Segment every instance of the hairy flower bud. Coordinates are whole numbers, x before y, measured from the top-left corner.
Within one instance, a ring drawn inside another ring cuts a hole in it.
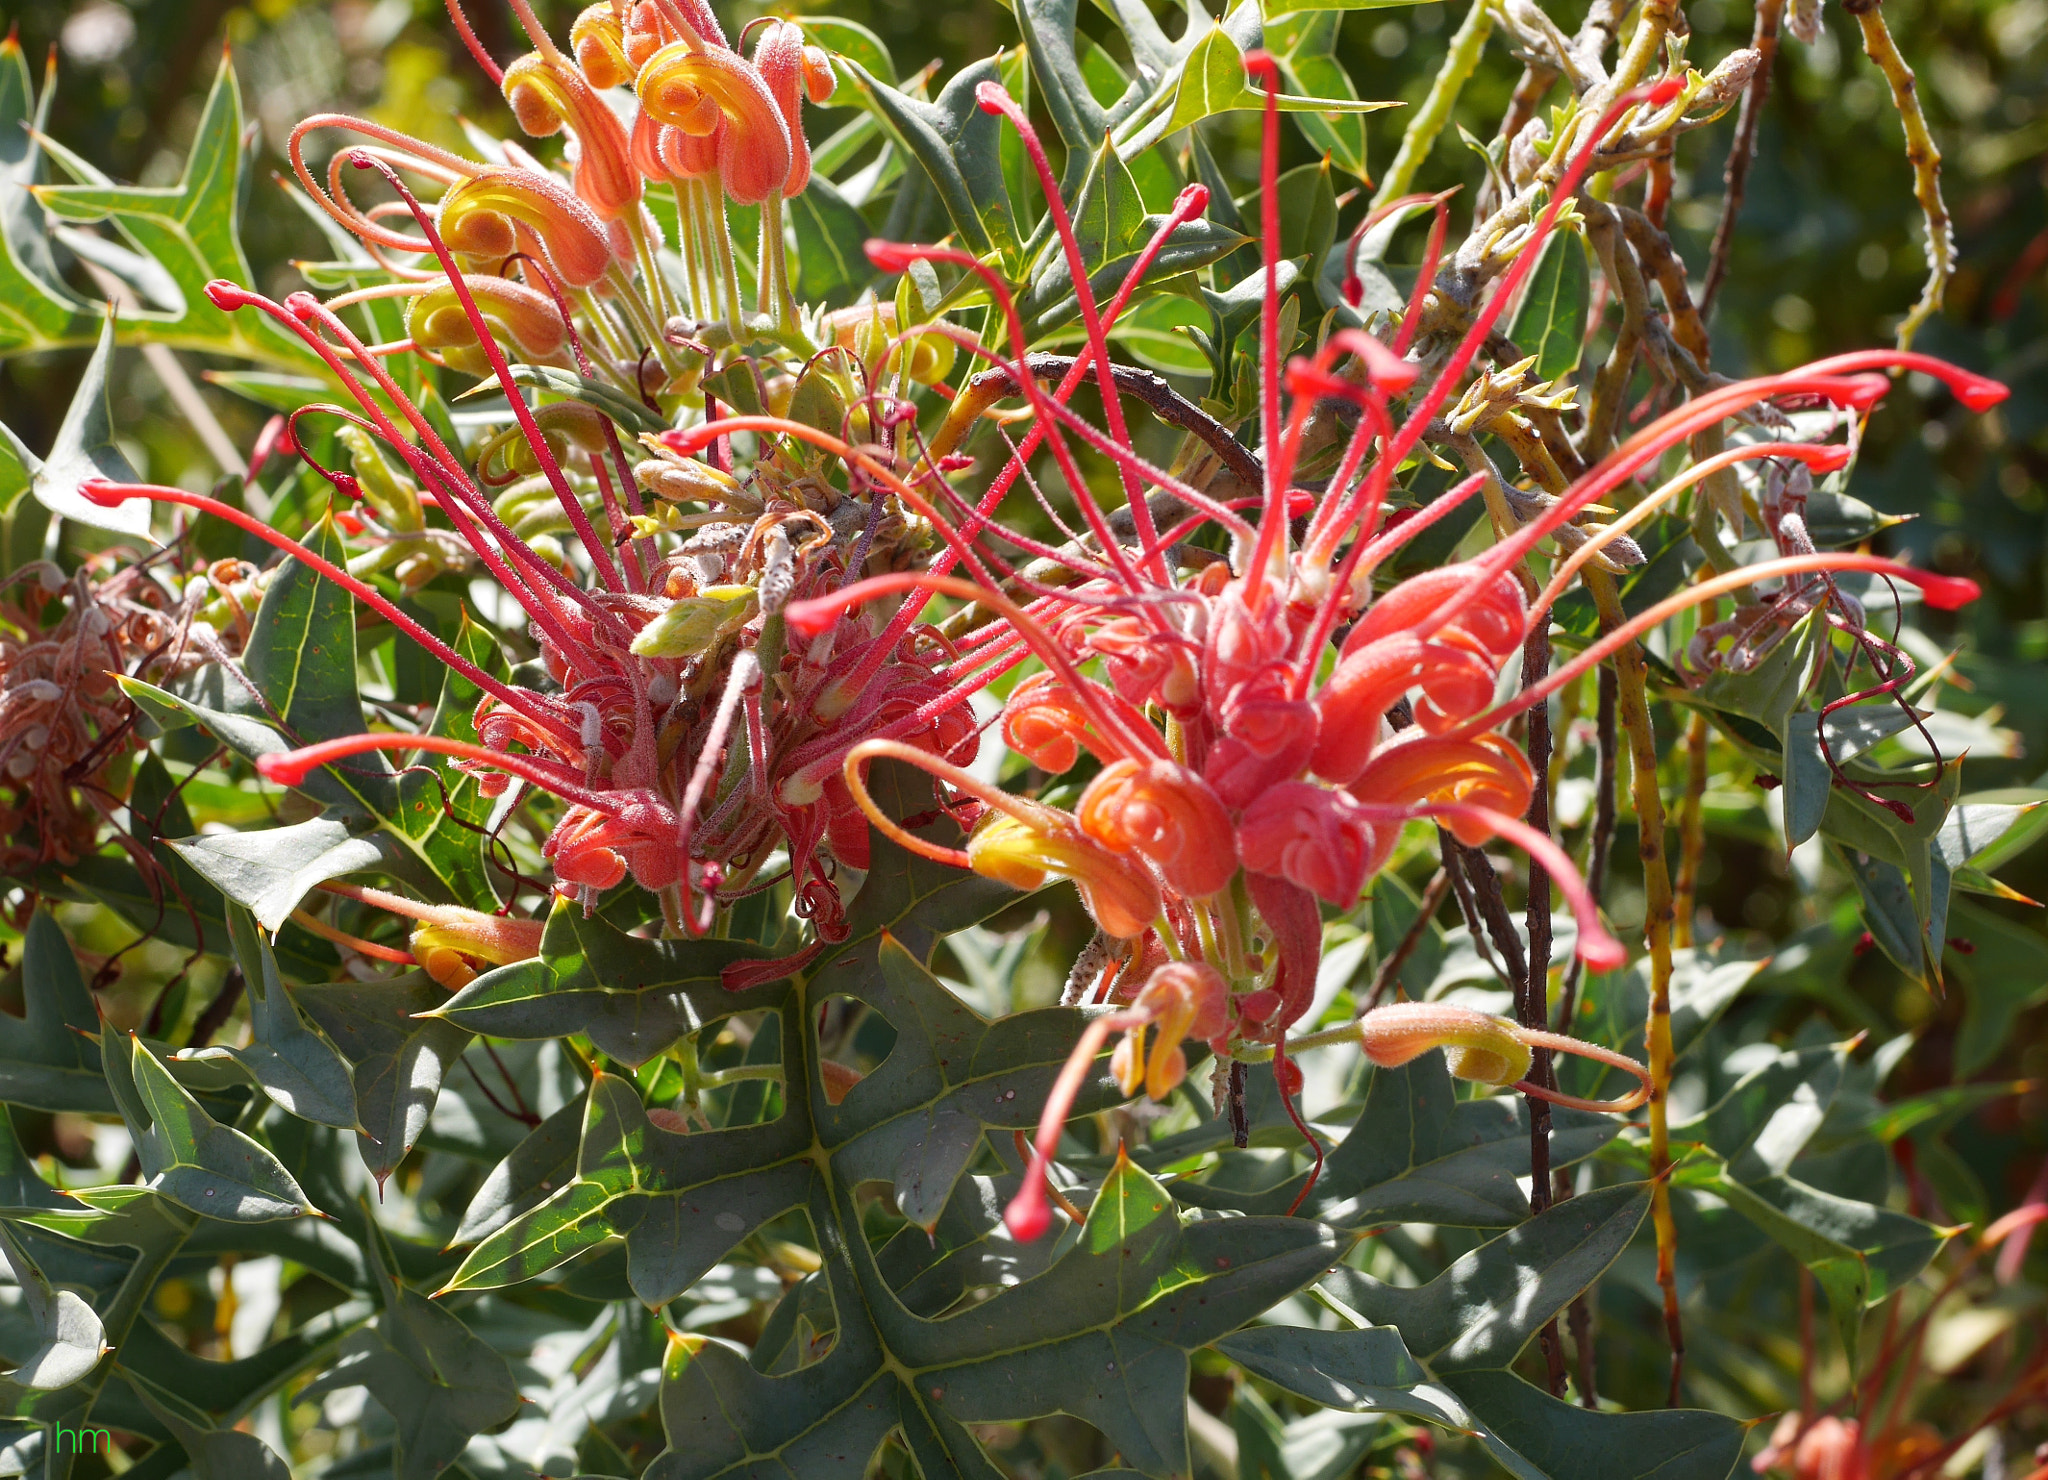
[[[632,207],[640,200],[642,179],[631,163],[626,126],[586,79],[564,61],[531,54],[516,60],[505,72],[501,88],[523,130],[532,137],[549,137],[567,126],[575,135],[577,150],[572,180],[576,193],[607,221]]]
[[[570,30],[570,42],[578,65],[590,85],[599,89],[611,88],[631,81],[636,70],[625,49],[625,35],[611,0],[598,0],[578,14]]]
[[[1472,1009],[1441,1002],[1400,1002],[1373,1009],[1360,1019],[1358,1029],[1365,1055],[1378,1067],[1396,1068],[1433,1049],[1445,1049],[1447,1066],[1454,1077],[1499,1086],[1516,1083],[1527,1075],[1534,1054],[1511,1021]]]
[[[480,274],[464,276],[464,285],[494,338],[502,344],[508,341],[518,350],[516,357],[530,363],[545,363],[559,354],[567,344],[568,326],[552,296],[512,279]],[[454,368],[479,377],[492,373],[479,336],[451,284],[443,282],[412,299],[407,315],[407,330],[417,348],[438,355]]]
[[[788,180],[792,156],[790,132],[777,101],[757,68],[731,51],[692,49],[687,43],[674,42],[654,54],[641,69],[635,85],[643,108],[657,120],[700,138],[718,130],[717,166],[723,187],[735,201],[753,205],[782,190]]]
[[[1120,759],[1105,767],[1085,790],[1075,811],[1082,830],[1115,853],[1135,852],[1155,863],[1174,890],[1189,899],[1214,893],[1226,886],[1238,867],[1231,821],[1213,790],[1196,773],[1172,761]]]
[[[451,188],[440,203],[440,230],[451,252],[488,259],[493,266],[521,249],[517,231],[523,227],[538,240],[551,267],[568,287],[589,287],[603,278],[614,258],[603,226],[588,204],[556,180],[530,170],[493,165]]]

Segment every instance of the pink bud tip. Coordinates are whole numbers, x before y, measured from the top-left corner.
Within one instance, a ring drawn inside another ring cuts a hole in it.
[[[920,255],[913,245],[890,242],[879,239],[869,239],[864,245],[864,250],[872,265],[882,272],[903,273]]]
[[[2007,386],[1996,380],[1960,372],[1950,381],[1954,392],[1967,408],[1975,412],[1985,411],[2005,400],[2010,393]]]
[[[1601,972],[1613,971],[1626,964],[1628,958],[1626,949],[1619,941],[1603,932],[1599,935],[1583,937],[1578,948],[1578,955],[1590,969]]]
[[[791,602],[784,608],[786,628],[795,634],[808,638],[821,634],[834,624],[841,608],[829,597]]]
[[[982,111],[994,115],[1002,115],[1016,106],[1013,98],[999,82],[987,79],[976,87],[976,101]]]
[[[223,311],[231,311],[242,305],[247,299],[245,291],[235,284],[226,280],[216,279],[206,283],[204,291],[215,307]]]
[[[1277,62],[1271,54],[1263,50],[1255,50],[1244,54],[1244,66],[1249,75],[1270,90],[1277,91],[1279,84],[1279,71]]]
[[[84,480],[78,491],[91,503],[101,508],[116,508],[138,493],[128,486],[98,478]]]
[[[1200,183],[1192,183],[1182,189],[1176,201],[1176,209],[1185,211],[1189,215],[1199,215],[1206,212],[1210,194],[1208,188]]]
[[[1853,456],[1853,450],[1848,444],[1825,444],[1797,454],[1812,472],[1825,474],[1840,470],[1848,465]]]
[[[1043,1236],[1049,1228],[1051,1219],[1050,1210],[1037,1179],[1027,1170],[1028,1181],[1025,1186],[1011,1202],[1004,1215],[1005,1224],[1014,1238],[1023,1242],[1031,1242]]]
[[[713,422],[683,431],[671,431],[661,434],[659,439],[663,445],[680,456],[693,456],[719,438],[723,433],[717,423]]]
[[[295,787],[302,784],[310,768],[294,760],[287,753],[263,755],[256,758],[255,767],[259,775],[265,779],[282,785]]]
[[[1967,578],[1945,576],[1903,568],[1897,572],[1901,577],[1920,589],[1927,605],[1937,610],[1952,611],[1976,601],[1982,594],[1979,584]]]
[[[1683,80],[1675,76],[1666,78],[1651,87],[1648,94],[1648,100],[1654,106],[1660,107],[1672,101],[1683,91]]]

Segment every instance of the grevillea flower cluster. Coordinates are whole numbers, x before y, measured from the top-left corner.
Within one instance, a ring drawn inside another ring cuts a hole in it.
[[[1650,150],[1702,96],[1699,79],[1667,78],[1573,115],[1550,146],[1548,205],[1518,229],[1490,292],[1459,304],[1438,272],[1444,205],[1409,308],[1382,328],[1333,328],[1309,356],[1283,359],[1276,63],[1256,52],[1246,64],[1264,98],[1258,447],[1250,496],[1221,500],[1135,452],[1108,337],[1175,231],[1208,209],[1204,187],[1187,188],[1104,303],[1045,150],[1019,103],[993,81],[976,98],[1012,131],[1039,179],[1086,337],[1083,353],[1056,366],[1034,355],[1009,282],[960,247],[869,242],[874,266],[977,278],[1004,336],[999,350],[946,319],[902,325],[879,304],[821,317],[791,303],[777,205],[806,184],[801,103],[826,95],[832,72],[792,22],[766,21],[744,57],[702,7],[653,1],[584,11],[564,52],[514,0],[536,50],[502,72],[504,93],[528,134],[572,137],[566,177],[510,143],[499,160],[473,162],[354,120],[316,116],[292,135],[301,183],[389,272],[387,285],[278,302],[217,282],[218,306],[272,316],[318,355],[354,402],[296,413],[342,419],[411,479],[373,499],[361,473],[330,475],[368,534],[419,538],[429,509],[527,613],[549,684],[517,685],[481,671],[348,571],[216,501],[170,489],[93,485],[100,501],[148,495],[233,519],[349,589],[482,689],[475,740],[369,733],[262,758],[263,775],[287,783],[371,751],[441,752],[496,792],[530,785],[562,801],[545,848],[558,892],[588,909],[625,881],[659,894],[670,933],[703,933],[779,859],[819,942],[841,934],[840,871],[866,867],[869,823],[905,848],[1022,889],[1071,880],[1100,933],[1075,970],[1070,999],[1101,1005],[1050,1098],[1010,1227],[1027,1238],[1047,1227],[1044,1173],[1087,1068],[1114,1033],[1111,1070],[1125,1093],[1164,1098],[1186,1078],[1190,1045],[1207,1047],[1222,1091],[1233,1066],[1270,1062],[1293,1109],[1293,1056],[1333,1035],[1288,1036],[1312,1000],[1326,908],[1351,910],[1386,867],[1409,824],[1432,823],[1468,849],[1504,841],[1561,887],[1578,922],[1577,954],[1597,970],[1626,959],[1569,858],[1525,818],[1540,781],[1508,726],[1638,638],[1701,603],[1748,592],[1735,623],[1703,629],[1694,664],[1744,663],[1817,605],[1857,627],[1829,576],[1856,570],[1914,583],[1936,607],[1970,600],[1969,583],[1800,542],[1797,509],[1772,505],[1780,558],[1716,574],[1608,629],[1553,672],[1524,666],[1578,575],[1641,562],[1629,530],[1686,491],[1750,461],[1823,472],[1845,465],[1851,444],[1768,435],[1699,459],[1612,520],[1600,501],[1733,417],[1775,427],[1774,407],[1833,406],[1852,429],[1904,367],[1938,376],[1977,410],[2004,394],[1998,386],[1918,354],[1858,353],[1747,381],[1708,384],[1553,490],[1509,487],[1476,440],[1489,430],[1548,458],[1536,409],[1559,405],[1522,362],[1469,376],[1589,170]],[[1335,1032],[1387,1067],[1442,1048],[1459,1076],[1582,1107],[1626,1111],[1643,1100],[1578,1101],[1527,1078],[1535,1050],[1587,1053],[1645,1078],[1643,1069],[1596,1046],[1441,1004],[1393,1004]],[[465,460],[385,364],[402,352],[486,376],[511,421]],[[1001,708],[1003,741],[1047,777],[1094,763],[1071,807],[999,787],[969,771],[980,733],[966,701],[1029,662]],[[903,826],[870,798],[867,769],[884,758],[923,768],[967,836],[955,847]],[[1042,448],[1062,475],[1084,524],[1056,547],[1003,520],[1001,504]],[[1497,536],[1482,554],[1385,585],[1377,578],[1418,535],[1477,500]],[[753,335],[791,357],[780,394],[735,414],[705,388]],[[963,487],[965,435],[1003,399],[1020,400],[1033,425],[986,484]],[[1429,440],[1461,452],[1472,475],[1421,510],[1395,507],[1402,474]],[[467,926],[419,917],[448,983],[508,950]],[[755,303],[740,303],[723,204],[763,207]],[[409,300],[407,341],[367,345],[339,311],[379,295]],[[916,388],[943,380],[961,352],[982,363],[927,436]],[[671,282],[645,192],[674,189],[683,276]],[[1075,460],[1083,447],[1111,461],[1129,525],[1118,530]],[[1322,477],[1301,477],[1306,429],[1320,411],[1346,428]],[[793,415],[796,383],[829,376],[838,424]],[[963,631],[926,615],[941,594],[995,615]],[[336,128],[362,135],[314,173],[305,142]],[[1090,376],[1105,388],[1099,428],[1067,405]],[[667,423],[631,440],[608,394]],[[1188,540],[1213,531],[1228,555],[1190,560]],[[349,192],[367,176],[395,197],[366,208]],[[541,529],[574,537],[570,554],[526,536]],[[587,391],[529,400],[534,384]]]

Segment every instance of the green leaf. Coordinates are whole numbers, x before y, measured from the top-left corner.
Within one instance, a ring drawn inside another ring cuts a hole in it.
[[[613,384],[556,367],[520,363],[510,366],[513,383],[593,407],[631,435],[666,431],[668,422],[641,403],[622,392]],[[458,401],[503,394],[500,385],[494,378],[481,382],[454,399]]]
[[[1782,1175],[1751,1181],[1723,1171],[1704,1184],[1803,1263],[1823,1287],[1853,1375],[1858,1365],[1860,1325],[1864,1310],[1888,1298],[1923,1271],[1949,1235],[1931,1224],[1873,1205],[1835,1196]]]
[[[862,24],[835,15],[805,15],[803,22],[807,40],[835,54],[856,60],[873,75],[892,85],[898,78],[887,47],[874,31]]]
[[[572,1181],[576,1177],[578,1151],[587,1108],[587,1091],[549,1115],[487,1176],[472,1199],[450,1244],[460,1245],[480,1242]]]
[[[864,217],[830,181],[815,173],[806,189],[787,203],[796,239],[795,293],[802,302],[837,308],[851,304],[875,274],[863,251],[865,241],[872,233]]]
[[[1562,1202],[1458,1259],[1429,1283],[1414,1289],[1388,1285],[1348,1268],[1332,1272],[1323,1287],[1369,1322],[1397,1327],[1407,1350],[1437,1375],[1508,1367],[1529,1340],[1599,1276],[1627,1246],[1649,1213],[1651,1188],[1646,1182],[1598,1189]]]
[[[12,34],[0,42],[0,356],[91,341],[100,326],[100,308],[81,302],[63,287],[44,230],[40,211],[28,191],[41,177],[41,147],[37,138],[46,126],[54,89],[48,87],[40,99],[35,96],[32,76],[17,37]],[[11,571],[21,562],[0,559],[0,571]]]
[[[0,1035],[0,1100],[44,1110],[109,1114],[113,1108],[101,1069],[101,1055],[91,1036],[100,1033],[99,1016],[65,934],[47,909],[39,909],[30,918],[22,948],[22,982],[26,1016],[18,1022],[4,1019],[7,1031]]]
[[[1336,55],[1342,17],[1332,12],[1297,9],[1291,13],[1266,17],[1263,44],[1279,63],[1285,84],[1294,92],[1350,102],[1360,99],[1355,85]],[[1339,170],[1363,178],[1367,173],[1367,131],[1364,116],[1342,113],[1326,117],[1314,112],[1295,113],[1295,122],[1312,146],[1328,155]]]
[[[0,425],[0,572],[11,573],[41,557],[49,518],[49,510],[32,493],[32,482],[41,462],[4,425]]]
[[[87,1303],[76,1292],[55,1289],[13,1230],[0,1222],[0,1252],[12,1270],[21,1299],[21,1309],[33,1324],[38,1344],[17,1362],[7,1381],[36,1391],[54,1391],[80,1381],[94,1369],[108,1348],[101,1322]]]
[[[31,470],[31,489],[36,499],[50,512],[78,523],[147,540],[153,504],[140,498],[108,508],[90,502],[78,490],[88,479],[103,478],[125,483],[136,483],[140,478],[114,443],[107,380],[114,341],[114,322],[111,315],[104,321],[94,353],[86,366],[47,456]]]
[[[2048,952],[2043,951],[2039,933],[1976,906],[1960,902],[1954,907],[1953,924],[1972,949],[1957,955],[1952,969],[1961,980],[1966,1008],[1955,1046],[1955,1072],[1959,1077],[1978,1074],[2011,1044],[2011,1028],[2021,1012],[2048,995]]]
[[[979,256],[995,255],[1013,265],[1021,247],[1002,174],[998,146],[1000,121],[979,109],[973,94],[980,82],[997,79],[996,61],[990,58],[957,71],[933,103],[910,97],[869,72],[858,60],[842,55],[838,60],[842,76],[850,83],[860,105],[871,111],[898,146],[921,166],[965,246]]]
[[[381,1186],[425,1131],[446,1073],[472,1038],[466,1030],[425,1014],[446,1000],[444,991],[421,971],[382,981],[305,987],[295,993],[300,1006],[351,1065],[354,1110],[351,1125],[358,1127],[363,1161]]]
[[[107,1081],[131,1134],[148,1185],[179,1208],[228,1222],[258,1222],[296,1217],[314,1211],[296,1181],[271,1152],[242,1132],[216,1122],[176,1080],[137,1035],[111,1032],[103,1039]]]
[[[230,60],[224,55],[205,103],[183,173],[176,186],[117,186],[68,151],[51,152],[82,184],[37,187],[35,196],[59,220],[80,224],[110,220],[133,247],[160,266],[182,301],[175,312],[134,314],[130,320],[140,336],[151,341],[260,361],[285,369],[318,368],[317,357],[265,314],[229,313],[213,305],[204,288],[215,278],[243,284],[255,280],[238,238],[242,199],[244,114],[238,85]]]
[[[275,957],[249,910],[230,905],[227,918],[235,956],[243,974],[253,1040],[244,1048],[212,1047],[184,1050],[175,1057],[178,1062],[232,1061],[241,1065],[270,1099],[293,1116],[342,1129],[356,1128],[355,1097],[347,1064],[327,1039],[309,1027],[280,977]]]
[[[277,566],[257,613],[241,661],[258,694],[252,695],[230,686],[233,712],[273,719],[304,744],[360,733],[365,726],[358,687],[354,600],[349,592],[292,556]],[[379,753],[350,759],[347,785],[381,795],[390,793],[389,765]],[[331,517],[324,517],[305,542],[310,550],[338,566],[346,564],[347,554]]]
[[[1441,1055],[1431,1053],[1398,1068],[1373,1070],[1364,1105],[1342,1141],[1332,1150],[1305,1211],[1343,1227],[1367,1227],[1403,1222],[1424,1222],[1464,1227],[1505,1227],[1526,1218],[1530,1207],[1516,1180],[1529,1174],[1529,1133],[1524,1106],[1511,1095],[1461,1101]],[[1308,1172],[1303,1170],[1255,1190],[1191,1183],[1176,1183],[1178,1196],[1194,1205],[1276,1214],[1291,1206]],[[1565,1166],[1593,1153],[1619,1133],[1613,1118],[1560,1109],[1553,1116],[1552,1164]],[[1300,1145],[1290,1126],[1282,1135],[1283,1144]],[[1210,1129],[1220,1140],[1228,1130],[1218,1121]],[[1175,1154],[1188,1154],[1194,1146],[1175,1146]]]
[[[465,1031],[501,1038],[538,1039],[585,1033],[600,1050],[632,1068],[649,1062],[679,1038],[723,1017],[778,1004],[787,990],[776,983],[742,992],[727,992],[719,977],[727,965],[769,958],[774,952],[750,942],[712,939],[651,940],[624,934],[597,916],[585,916],[580,905],[559,899],[548,919],[539,958],[498,968],[479,976],[437,1009],[435,1015]]]
[[[299,1395],[299,1401],[342,1387],[364,1385],[398,1424],[394,1475],[399,1480],[430,1480],[458,1457],[474,1435],[506,1423],[518,1413],[521,1400],[511,1371],[502,1355],[451,1311],[404,1284],[396,1274],[390,1248],[372,1219],[369,1246],[373,1271],[382,1296],[383,1310],[371,1327],[351,1335],[342,1345],[340,1363]]]
[[[1536,356],[1535,379],[1541,382],[1554,381],[1576,370],[1585,338],[1590,296],[1590,273],[1584,245],[1573,231],[1554,231],[1527,282],[1522,301],[1508,334],[1523,354]]]
[[[1225,23],[1213,23],[1201,34],[1172,73],[1162,81],[1117,137],[1118,151],[1128,157],[1142,153],[1169,135],[1223,112],[1241,109],[1256,110],[1265,107],[1264,89],[1252,87],[1244,70],[1244,46]],[[1362,101],[1354,97],[1307,97],[1282,93],[1277,100],[1280,111],[1320,114],[1357,115],[1399,105],[1394,103]],[[1250,5],[1232,13],[1232,21]],[[1199,21],[1192,21],[1189,29],[1192,34]]]
[[[263,929],[275,933],[315,885],[342,875],[382,867],[387,863],[387,849],[342,818],[330,815],[272,829],[212,833],[167,841],[170,848],[230,900],[248,910]]]
[[[1673,1135],[1704,1142],[1729,1163],[1731,1174],[1747,1182],[1784,1173],[1819,1128],[1839,1088],[1852,1043],[1838,1043],[1780,1052],[1745,1075],[1713,1106],[1694,1119],[1672,1126]]]

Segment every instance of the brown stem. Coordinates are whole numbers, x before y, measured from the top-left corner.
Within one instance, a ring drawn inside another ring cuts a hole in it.
[[[1685,743],[1688,765],[1686,789],[1679,813],[1680,860],[1674,895],[1673,943],[1677,949],[1693,946],[1698,878],[1705,844],[1703,796],[1708,776],[1709,728],[1704,711],[1694,713],[1688,726]]]
[[[1619,752],[1616,720],[1617,680],[1610,666],[1598,669],[1596,711],[1596,789],[1586,878],[1588,890],[1597,900],[1603,892],[1617,819],[1617,791]],[[1556,1031],[1570,1034],[1577,1007],[1577,992],[1584,965],[1575,954],[1568,966],[1560,992],[1555,1021]]]
[[[1743,202],[1750,169],[1754,161],[1762,112],[1767,100],[1785,0],[1757,0],[1751,45],[1759,54],[1759,62],[1749,81],[1741,103],[1735,134],[1724,171],[1724,200],[1709,254],[1709,263],[1700,300],[1701,316],[1709,316],[1716,297],[1727,275],[1735,227]]]
[[[1530,859],[1525,919],[1529,955],[1517,995],[1517,1018],[1524,1028],[1541,1029],[1547,1024],[1549,969],[1552,951],[1550,875],[1539,861]],[[1551,1206],[1550,1105],[1540,1097],[1525,1096],[1530,1118],[1531,1207],[1537,1214]],[[1547,774],[1552,746],[1547,703],[1528,711],[1525,747],[1532,773],[1539,778]],[[1554,1318],[1543,1326],[1539,1339],[1553,1396],[1564,1397],[1567,1371],[1557,1323]],[[1547,624],[1539,624],[1524,645],[1522,679],[1524,687],[1539,682],[1549,669],[1551,652]],[[1548,789],[1540,783],[1533,789],[1526,822],[1547,837],[1551,832]],[[1535,1049],[1529,1075],[1536,1084],[1555,1089],[1555,1077],[1548,1049]]]
[[[1360,1007],[1361,1012],[1377,1007],[1390,988],[1395,985],[1400,971],[1420,944],[1452,883],[1451,874],[1447,868],[1440,867],[1425,888],[1416,916],[1391,955],[1384,958]]]

